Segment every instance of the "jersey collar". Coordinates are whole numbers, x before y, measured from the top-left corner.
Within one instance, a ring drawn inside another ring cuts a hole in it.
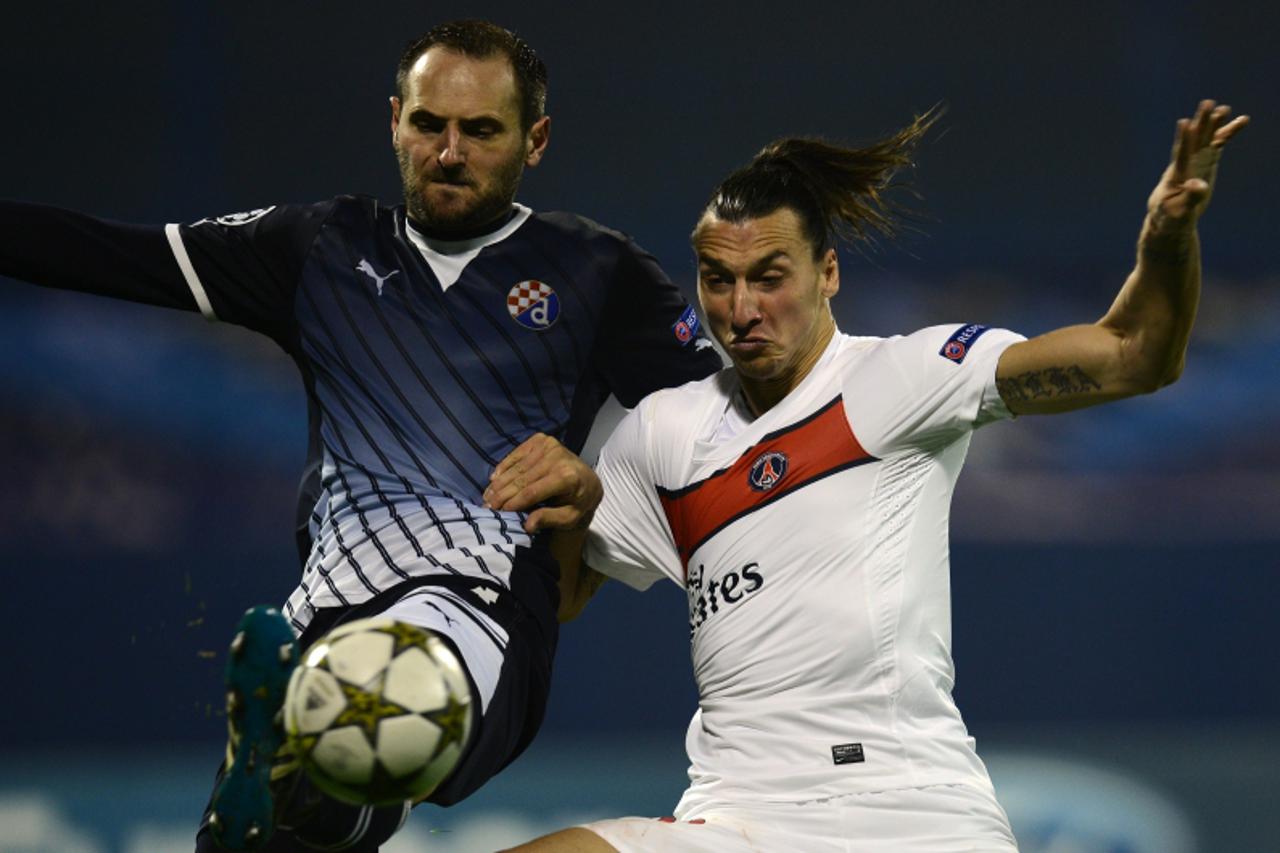
[[[413,226],[412,222],[405,218],[405,234],[431,268],[444,291],[456,282],[469,263],[486,247],[502,241],[519,229],[532,214],[532,210],[524,205],[514,203],[515,214],[496,230],[470,239],[451,241],[428,237]]]
[[[731,445],[735,448],[749,446],[765,434],[794,418],[797,411],[812,404],[810,389],[821,386],[828,366],[835,358],[845,338],[837,327],[815,365],[799,384],[772,408],[758,417],[753,416],[742,391],[740,382],[732,367],[728,368],[731,380],[720,385],[721,393],[715,405],[713,421],[704,427],[704,437],[694,441],[695,456],[719,454],[725,445]]]

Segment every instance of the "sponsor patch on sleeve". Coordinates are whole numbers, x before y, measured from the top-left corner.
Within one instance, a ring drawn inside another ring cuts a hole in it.
[[[672,326],[673,333],[682,346],[686,345],[699,335],[699,321],[695,309],[689,305]]]
[[[957,364],[962,363],[973,344],[980,336],[988,330],[987,326],[976,324],[971,324],[959,327],[948,339],[939,351],[939,355]]]

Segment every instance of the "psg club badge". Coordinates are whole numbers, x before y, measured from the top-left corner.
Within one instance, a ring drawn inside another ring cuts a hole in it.
[[[518,323],[526,328],[536,331],[542,331],[553,325],[557,320],[560,308],[557,294],[548,284],[535,280],[528,280],[517,283],[507,293],[507,307],[512,318]]]
[[[988,328],[984,325],[972,324],[961,327],[954,332],[939,351],[939,355],[957,364],[962,363],[971,346]]]
[[[775,486],[785,477],[788,469],[788,457],[784,453],[776,451],[763,453],[753,464],[748,475],[748,483],[753,490],[762,492],[771,490]]]

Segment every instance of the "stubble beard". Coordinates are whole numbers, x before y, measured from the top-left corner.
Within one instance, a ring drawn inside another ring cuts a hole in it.
[[[770,346],[766,351],[749,358],[734,357],[730,347],[722,343],[740,377],[747,382],[761,388],[774,387],[784,388],[787,394],[806,378],[820,359],[835,332],[834,318],[828,312],[819,318],[814,328],[803,345],[789,353]]]
[[[410,218],[430,230],[442,234],[471,232],[503,216],[509,209],[515,198],[522,176],[524,164],[520,156],[514,156],[494,172],[490,190],[477,196],[473,202],[465,207],[445,211],[436,209],[428,203],[427,189],[432,180],[441,176],[426,171],[420,172],[415,168],[406,149],[397,149],[397,156],[402,182],[406,209]],[[478,186],[474,178],[463,168],[450,175],[474,189]]]

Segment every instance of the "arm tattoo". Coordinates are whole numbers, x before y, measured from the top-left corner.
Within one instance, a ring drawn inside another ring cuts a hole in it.
[[[1081,369],[1079,365],[1072,365],[1068,367],[1052,367],[1040,370],[1026,372],[1014,377],[997,380],[997,389],[1005,403],[1018,402],[1080,394],[1095,390],[1101,390],[1101,385]]]

